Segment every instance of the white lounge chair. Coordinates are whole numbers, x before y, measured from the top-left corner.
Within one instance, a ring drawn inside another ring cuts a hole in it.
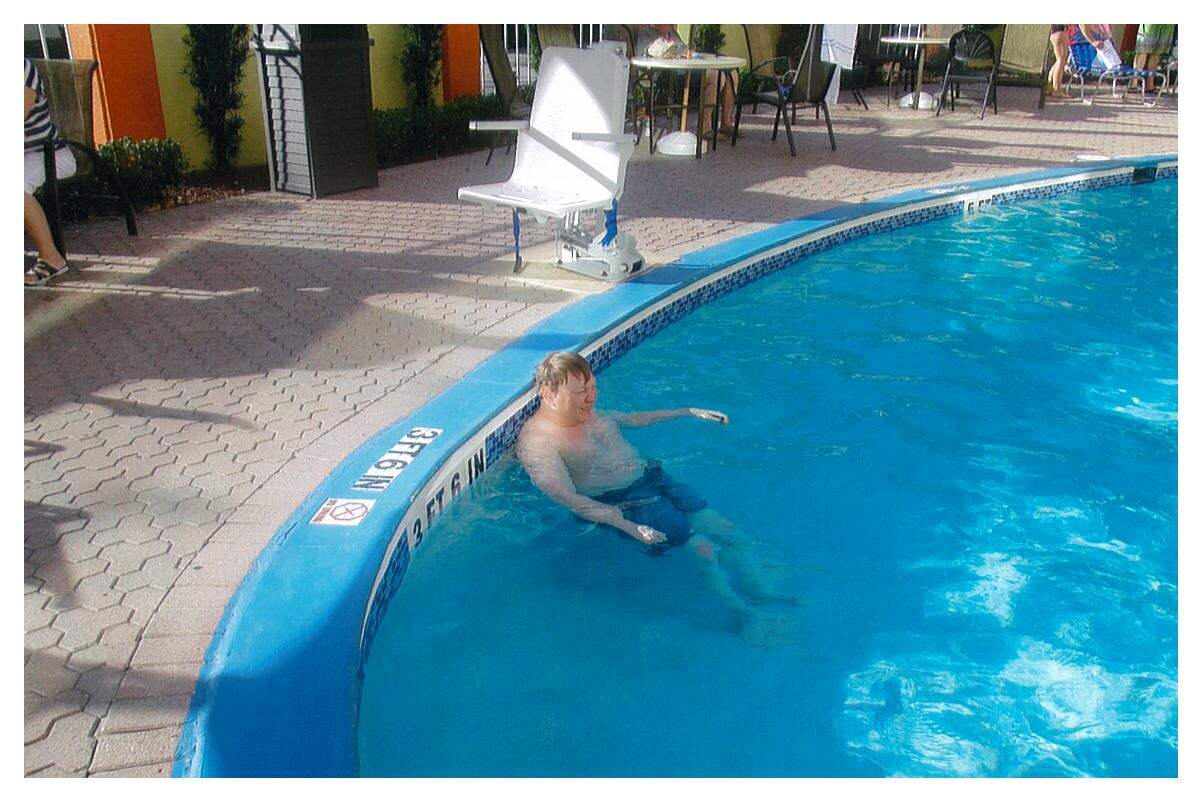
[[[516,159],[511,177],[506,182],[463,187],[458,190],[458,198],[491,209],[499,206],[512,207],[516,256],[515,273],[524,268],[520,253],[520,213],[530,214],[540,223],[554,219],[559,263],[567,269],[611,281],[623,280],[641,270],[644,262],[632,237],[616,230],[617,205],[623,190],[626,167],[634,146],[634,135],[623,133],[629,62],[610,48],[586,49],[547,47],[542,54],[532,112],[528,121],[470,122],[472,130],[517,130]],[[590,210],[603,212],[603,223],[598,233],[582,228],[582,215]]]

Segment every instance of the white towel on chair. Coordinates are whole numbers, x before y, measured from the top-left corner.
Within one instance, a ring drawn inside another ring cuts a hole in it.
[[[1102,47],[1098,49],[1098,57],[1104,65],[1106,69],[1114,69],[1120,67],[1122,63],[1120,55],[1116,51],[1111,39],[1106,39]]]

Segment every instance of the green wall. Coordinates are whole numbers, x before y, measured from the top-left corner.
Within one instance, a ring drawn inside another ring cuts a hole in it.
[[[192,108],[199,96],[183,74],[187,53],[183,40],[186,30],[186,25],[150,25],[166,135],[179,142],[193,169],[202,169],[207,165],[209,158],[209,146],[200,129]],[[266,146],[258,78],[254,51],[250,50],[240,86],[244,98],[240,114],[244,120],[241,148],[234,162],[236,167],[266,164]]]
[[[405,106],[407,100],[407,93],[400,67],[399,55],[401,46],[400,25],[368,25],[369,35],[374,41],[370,54],[370,62],[373,106],[377,109],[385,109]]]
[[[748,52],[745,32],[742,24],[722,24],[721,29],[725,36],[725,44],[721,51],[727,55],[748,58]],[[680,24],[675,26],[683,40],[688,42],[692,26]],[[770,25],[777,37],[781,25]]]
[[[374,41],[370,56],[373,108],[384,109],[402,107],[407,104],[407,89],[402,73],[399,59],[402,46],[401,25],[395,24],[376,24],[368,26],[369,35]],[[434,92],[435,101],[441,104],[443,97],[443,89],[440,81]]]

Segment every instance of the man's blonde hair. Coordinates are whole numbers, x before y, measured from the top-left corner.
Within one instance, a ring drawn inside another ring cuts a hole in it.
[[[594,376],[592,370],[586,359],[574,352],[564,351],[551,354],[544,359],[535,370],[534,379],[535,390],[539,391],[544,387],[553,392],[558,390],[567,380],[573,374],[585,381]]]

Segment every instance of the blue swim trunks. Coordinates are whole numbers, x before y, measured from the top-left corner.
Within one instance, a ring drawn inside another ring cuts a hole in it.
[[[666,549],[685,544],[692,536],[691,524],[687,515],[707,507],[707,502],[690,487],[669,477],[657,461],[648,461],[643,475],[630,486],[603,493],[593,499],[620,508],[626,518],[638,524],[650,526],[666,534],[667,540],[664,544],[654,547],[650,554],[659,554]]]

